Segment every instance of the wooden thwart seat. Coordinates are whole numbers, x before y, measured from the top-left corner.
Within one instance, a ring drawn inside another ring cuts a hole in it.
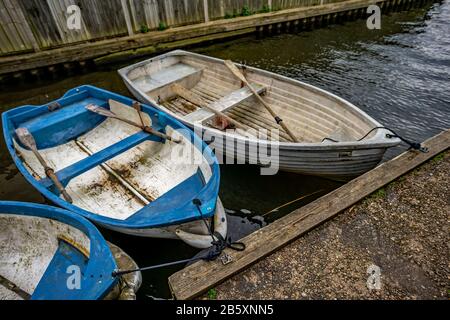
[[[183,63],[177,63],[177,64],[163,69],[149,76],[143,76],[135,81],[136,85],[140,88],[140,90],[155,98],[159,97],[164,100],[170,98],[170,85],[177,83],[183,84],[184,86],[191,87],[200,80],[203,70]]]
[[[156,142],[158,138],[150,135],[142,131],[135,134],[109,147],[86,158],[77,162],[70,166],[57,172],[56,174],[59,180],[66,186],[71,180],[92,169],[125,152],[146,141],[152,140]],[[53,183],[50,179],[46,178],[40,181],[47,188],[53,187]]]
[[[228,95],[214,102],[209,105],[209,109],[214,109],[218,111],[223,113],[231,109],[245,101],[255,95],[252,92],[247,86],[238,90],[232,92]],[[202,108],[184,117],[186,122],[198,123],[202,124],[210,120],[216,116],[216,114],[206,108]],[[266,87],[258,84],[252,84],[253,88],[260,94],[264,93],[266,91]],[[195,103],[195,101],[192,102]]]

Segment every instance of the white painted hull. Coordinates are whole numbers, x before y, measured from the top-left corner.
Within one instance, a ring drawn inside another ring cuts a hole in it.
[[[281,171],[297,173],[307,175],[312,175],[345,180],[362,174],[376,167],[382,159],[386,150],[385,145],[378,148],[374,146],[368,149],[363,147],[351,147],[335,149],[312,150],[297,148],[294,146],[280,146],[279,153],[279,162],[276,163]],[[244,161],[247,163],[255,163],[260,160],[254,158],[250,158],[244,153],[235,152],[237,148],[225,148],[228,154],[234,154],[237,161]],[[212,146],[215,150],[222,150],[222,145],[213,143]],[[217,156],[219,159],[225,156],[219,152]],[[235,144],[242,143],[235,138]]]
[[[173,94],[166,88],[145,92],[142,74],[149,78],[154,74],[177,63],[191,66],[202,71],[201,75],[196,73],[177,82],[189,88],[192,92],[213,103],[241,86],[226,68],[221,60],[183,51],[176,51],[118,70],[127,87],[138,100],[152,104],[193,128],[199,128],[204,133],[206,142],[213,136],[217,139],[212,145],[220,155],[225,152],[241,162],[261,165],[263,161],[256,155],[249,156],[244,147],[252,146],[257,147],[266,146],[279,148],[279,159],[271,162],[278,165],[280,170],[310,175],[322,176],[335,179],[350,179],[374,168],[382,159],[387,148],[398,145],[401,140],[386,138],[387,130],[379,129],[361,141],[358,140],[372,129],[382,125],[352,104],[330,93],[304,83],[259,69],[246,67],[246,75],[250,82],[265,86],[267,91],[264,97],[301,141],[297,143],[290,142],[285,133],[281,132],[281,140],[276,141],[251,138],[218,130],[207,123],[200,124],[186,121],[186,116],[190,114],[185,101],[178,99],[173,100]],[[247,125],[249,129],[278,128],[257,102],[248,100],[230,110],[228,114],[236,120]],[[334,137],[345,131],[342,142],[332,142],[324,139]],[[155,97],[156,93],[169,99],[164,103]],[[235,148],[223,147],[223,141],[228,141],[228,145],[235,143]]]

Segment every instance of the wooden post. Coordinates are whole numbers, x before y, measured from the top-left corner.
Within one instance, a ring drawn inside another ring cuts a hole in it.
[[[204,13],[204,17],[205,23],[209,22],[210,21],[209,14],[208,0],[203,0]]]
[[[219,0],[220,2],[220,7],[221,17],[224,17],[226,13],[225,11],[225,7],[224,0]]]
[[[133,25],[132,23],[129,8],[128,10],[127,0],[121,0],[121,3],[123,12],[127,27],[129,36],[135,35],[134,34]]]

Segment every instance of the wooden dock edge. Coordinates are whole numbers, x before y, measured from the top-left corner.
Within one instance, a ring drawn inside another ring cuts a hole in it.
[[[223,282],[253,264],[296,239],[307,232],[335,216],[371,194],[381,188],[436,156],[450,147],[450,128],[426,141],[424,145],[429,148],[429,153],[421,153],[417,151],[408,151],[368,172],[338,189],[299,209],[248,236],[242,240],[248,248],[243,252],[238,252],[227,249],[226,252],[233,258],[233,262],[224,266],[220,261],[207,262],[203,261],[198,262],[174,274],[168,279],[170,287],[175,298],[179,300],[185,300],[192,299]]]
[[[196,43],[208,41],[208,35],[215,39],[226,38],[240,30],[241,34],[255,32],[256,28],[309,18],[363,9],[372,4],[397,3],[401,5],[413,5],[416,0],[348,0],[340,2],[307,7],[303,7],[231,19],[214,20],[210,22],[171,28],[164,31],[153,31],[148,33],[84,43],[79,43],[64,47],[17,55],[0,57],[0,75],[33,69],[41,68],[59,64],[90,60],[124,51],[148,47],[155,47],[155,52],[164,51],[168,48],[182,48],[192,40]]]

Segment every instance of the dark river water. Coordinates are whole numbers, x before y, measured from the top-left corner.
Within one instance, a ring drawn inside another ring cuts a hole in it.
[[[362,109],[386,126],[391,127],[410,139],[422,141],[450,127],[450,0],[408,12],[390,14],[382,18],[382,30],[367,30],[365,21],[361,20],[296,34],[286,34],[259,39],[253,36],[203,47],[190,48],[194,51],[270,70],[317,86],[343,97]],[[258,167],[236,166],[222,166],[221,198],[229,214],[231,234],[235,240],[300,207],[340,186],[338,183],[318,178],[282,173],[272,177],[260,177]],[[84,84],[90,84],[131,96],[115,72],[122,64],[56,76],[51,79],[45,78],[2,84],[0,94],[0,111],[27,104],[42,104],[59,97],[72,87]],[[179,242],[129,237],[102,230],[106,238],[120,246],[142,266],[152,265],[194,256],[197,252]],[[44,203],[44,199],[26,183],[13,164],[1,138],[0,171],[0,199]],[[151,296],[171,298],[166,278],[180,268],[174,267],[144,273],[144,282],[138,297],[146,300]],[[403,151],[406,147],[399,147],[389,151],[386,156],[387,160]]]

